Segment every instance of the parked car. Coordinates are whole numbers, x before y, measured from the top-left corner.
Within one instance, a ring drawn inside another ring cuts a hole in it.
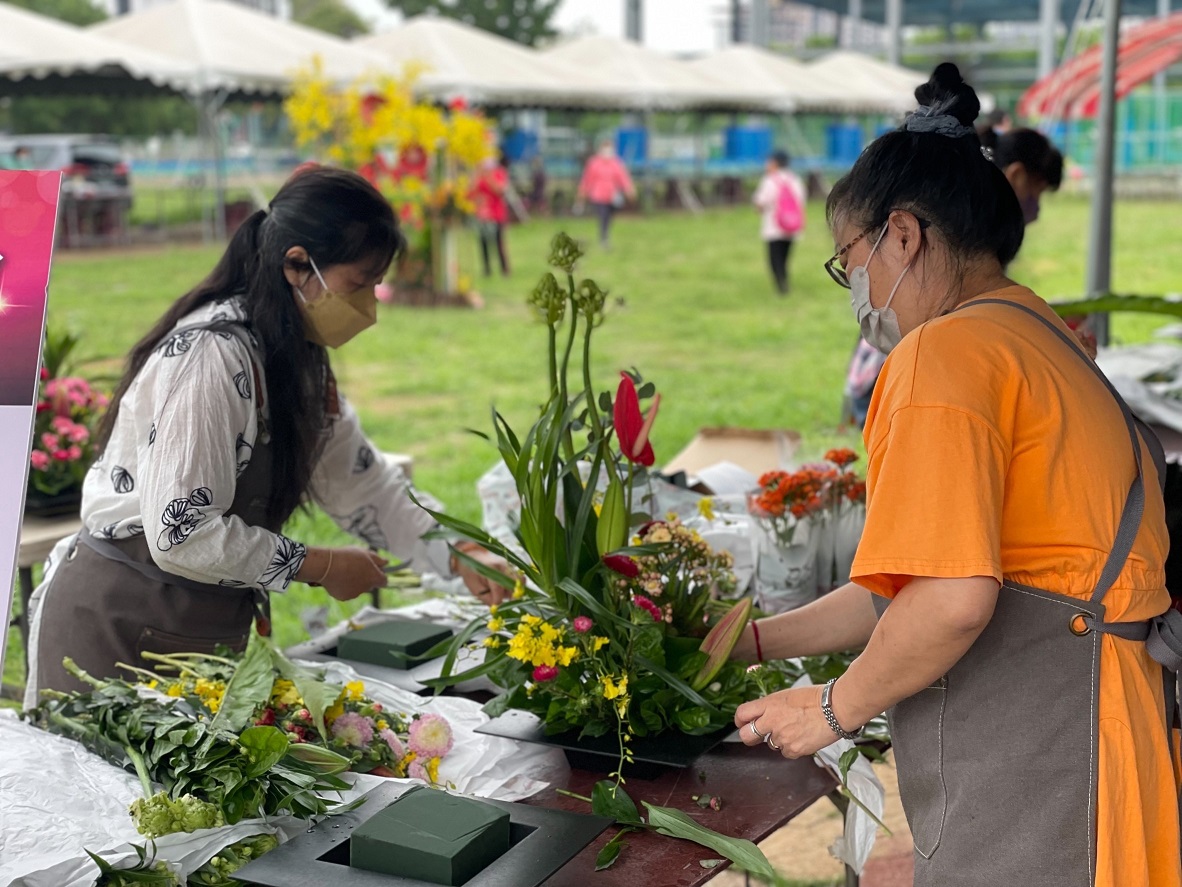
[[[132,192],[129,167],[118,144],[101,136],[89,135],[13,135],[0,137],[0,167],[19,169],[59,170],[63,173],[63,196],[84,199],[96,197],[122,199],[130,206]]]

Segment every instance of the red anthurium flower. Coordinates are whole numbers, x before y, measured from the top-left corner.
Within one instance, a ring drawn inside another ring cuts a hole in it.
[[[626,373],[621,373],[621,379],[614,403],[614,425],[622,453],[629,461],[651,468],[655,461],[655,456],[649,440],[649,435],[657,414],[660,398],[657,394],[646,417],[641,415],[635,384]]]
[[[619,574],[629,578],[636,578],[640,573],[640,567],[632,558],[625,555],[617,554],[608,554],[603,557],[603,562],[606,567]]]

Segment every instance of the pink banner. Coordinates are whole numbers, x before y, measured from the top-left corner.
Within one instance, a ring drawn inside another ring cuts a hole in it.
[[[38,388],[41,351],[45,322],[48,283],[53,247],[61,172],[0,171],[0,578],[0,596],[5,602],[4,613],[11,612],[12,579],[16,568]],[[8,632],[0,632],[0,661],[2,663]]]

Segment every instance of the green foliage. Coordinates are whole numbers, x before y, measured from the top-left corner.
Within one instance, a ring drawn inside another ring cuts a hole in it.
[[[199,829],[220,827],[226,823],[221,810],[215,805],[187,794],[174,799],[162,791],[147,798],[138,798],[131,805],[130,812],[139,833],[151,839],[178,832],[192,832]]]
[[[98,6],[90,0],[4,0],[10,5],[22,8],[41,15],[57,19],[79,26],[87,26],[107,19],[107,14]]]
[[[370,28],[366,21],[342,0],[292,0],[292,18],[298,23],[348,39],[370,33]]]
[[[553,37],[556,33],[550,22],[562,0],[385,0],[391,8],[400,10],[407,17],[428,14],[449,17],[528,46],[535,46],[542,39]]]
[[[14,97],[7,111],[7,125],[15,133],[92,133],[123,137],[144,137],[175,132],[191,135],[196,132],[197,118],[192,104],[184,98],[173,96],[138,97],[134,96],[91,95],[87,96],[40,96]]]
[[[217,855],[190,876],[187,881],[187,887],[241,887],[241,883],[232,877],[237,870],[253,860],[276,848],[279,844],[278,839],[271,834],[262,834],[241,840],[220,850]]]
[[[133,865],[117,869],[101,857],[88,850],[85,851],[99,869],[99,874],[94,887],[135,887],[140,884],[149,887],[181,887],[177,878],[165,864],[154,859],[154,846],[151,851],[145,847],[134,846],[138,859]]]

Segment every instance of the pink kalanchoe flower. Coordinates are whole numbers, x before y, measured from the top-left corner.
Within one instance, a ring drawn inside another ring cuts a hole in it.
[[[590,631],[593,626],[593,621],[588,617],[584,615],[576,617],[573,621],[573,627],[576,632],[581,634]]]
[[[393,754],[397,758],[402,758],[405,754],[405,748],[401,740],[393,730],[389,729],[384,729],[377,734],[388,746]]]
[[[637,606],[649,613],[653,620],[659,622],[663,620],[663,614],[660,608],[650,599],[643,595],[633,595],[632,602]]]
[[[559,671],[557,667],[546,665],[538,665],[533,669],[532,678],[535,683],[544,683],[554,680],[558,675]]]
[[[32,468],[36,470],[46,470],[51,463],[49,455],[43,451],[39,450],[31,451],[30,460]]]
[[[346,712],[340,716],[333,722],[332,731],[334,738],[339,739],[349,746],[359,748],[365,748],[372,742],[374,734],[374,726],[371,720],[355,712]]]
[[[452,749],[454,741],[451,728],[447,720],[441,716],[434,714],[427,714],[411,722],[409,729],[408,748],[419,756],[424,758],[443,757]]]

